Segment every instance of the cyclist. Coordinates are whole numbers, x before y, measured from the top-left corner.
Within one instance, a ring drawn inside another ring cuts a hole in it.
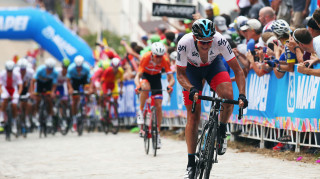
[[[78,55],[74,58],[74,62],[68,67],[67,75],[68,81],[67,79],[69,94],[73,94],[74,89],[75,90],[79,92],[81,84],[84,87],[88,84],[90,83],[90,77],[91,79],[90,71],[90,67],[86,64],[84,62],[84,57],[80,55]],[[73,127],[75,131],[76,125],[76,115],[78,111],[77,106],[79,102],[80,98],[79,95],[75,95],[72,100],[72,104],[71,106],[73,118]]]
[[[120,85],[121,91],[120,89],[120,94],[122,94],[123,82],[123,77],[124,71],[122,67],[120,67],[120,59],[118,58],[113,58],[111,61],[111,66],[107,68],[104,70],[100,80],[102,85],[102,90],[104,94],[106,94],[111,91],[113,94],[112,95],[116,101],[119,95],[119,94],[116,93],[119,93],[118,84],[120,81]]]
[[[3,99],[2,106],[2,110],[3,114],[5,114],[8,102],[10,97],[12,98],[13,119],[12,119],[14,127],[12,128],[12,132],[16,133],[17,131],[16,123],[17,111],[17,104],[19,96],[20,93],[21,95],[22,89],[22,84],[21,75],[15,71],[13,70],[15,66],[14,62],[12,61],[7,61],[5,64],[5,69],[7,70],[3,70],[0,75],[0,89],[1,99]],[[4,122],[6,122],[7,118],[4,118]]]
[[[41,96],[35,94],[42,93],[50,93],[50,97],[48,94],[45,99],[47,104],[48,104],[47,109],[49,115],[47,119],[47,126],[52,126],[52,122],[53,108],[52,99],[54,99],[55,95],[57,81],[58,75],[57,71],[54,69],[56,64],[55,60],[51,58],[49,58],[45,60],[45,65],[43,65],[39,66],[33,78],[32,85],[34,86],[31,88],[34,88],[36,82],[36,88],[35,92],[36,93],[31,96],[35,96],[36,100],[36,111],[38,111],[39,103],[40,105]]]
[[[145,53],[140,61],[140,62],[137,74],[134,80],[136,86],[136,93],[140,93],[140,109],[138,113],[137,121],[138,125],[143,124],[143,120],[142,113],[145,103],[148,97],[148,91],[139,91],[142,90],[157,90],[162,89],[161,78],[161,71],[163,67],[167,74],[167,78],[169,83],[167,89],[168,93],[171,93],[173,89],[172,86],[174,85],[175,81],[172,74],[173,73],[170,68],[170,63],[166,55],[166,49],[162,42],[156,42],[151,45],[151,51]],[[155,96],[155,101],[156,113],[158,121],[158,130],[160,133],[160,127],[162,120],[162,91],[152,91],[152,95]],[[158,138],[157,145],[160,150],[161,147],[160,135],[158,132]],[[141,77],[143,79],[140,81]]]
[[[203,79],[205,79],[213,90],[215,90],[220,97],[228,99],[233,99],[233,92],[230,77],[221,59],[221,55],[222,55],[234,72],[236,81],[239,89],[239,97],[242,101],[239,106],[247,107],[247,101],[245,95],[245,78],[242,70],[238,63],[232,50],[228,42],[220,33],[215,31],[212,21],[205,19],[199,19],[192,24],[192,32],[182,37],[178,44],[178,54],[176,62],[177,68],[177,79],[184,89],[184,101],[187,111],[187,122],[185,131],[188,154],[188,163],[185,178],[193,178],[195,173],[195,155],[198,133],[198,127],[200,120],[201,105],[198,99],[198,94],[201,95],[203,86]],[[223,104],[223,111],[221,112],[220,119],[221,144],[222,144],[218,150],[218,154],[223,155],[226,151],[226,126],[233,109],[233,105]],[[193,99],[197,102],[197,105],[194,113],[191,112]]]
[[[67,100],[68,93],[67,86],[67,73],[68,67],[70,64],[70,60],[66,58],[62,60],[62,66],[61,68],[57,68],[56,71],[58,72],[58,76],[57,83],[56,93],[60,93],[59,94],[62,98],[63,101]]]
[[[31,66],[27,59],[23,58],[18,61],[18,67],[14,69],[18,73],[20,73],[22,80],[22,84],[23,88],[22,92],[20,96],[25,98],[27,99],[33,91],[33,85],[31,85],[31,83],[34,73],[34,71]],[[24,111],[24,119],[22,119],[22,124],[27,126],[29,128],[32,122],[33,121],[25,121],[26,116],[30,115],[32,110],[32,105],[26,100],[22,100],[20,104],[20,108]]]

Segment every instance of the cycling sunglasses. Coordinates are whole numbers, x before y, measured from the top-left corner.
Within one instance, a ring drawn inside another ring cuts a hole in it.
[[[152,55],[156,58],[162,58],[164,56],[162,55]]]
[[[209,40],[202,40],[196,39],[201,45],[205,45],[210,44],[213,42],[213,39]]]

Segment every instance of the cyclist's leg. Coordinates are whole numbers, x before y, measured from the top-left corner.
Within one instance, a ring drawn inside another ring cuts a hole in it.
[[[212,64],[211,70],[208,71],[208,74],[206,78],[212,89],[216,91],[219,97],[227,99],[233,99],[233,91],[231,82],[230,77],[221,59],[217,58]],[[227,146],[226,134],[228,121],[232,113],[233,109],[233,105],[231,104],[220,104],[223,106],[223,110],[220,114],[220,127],[219,125],[220,146],[218,150],[218,155],[222,155],[226,152]]]
[[[183,92],[184,98],[184,103],[186,107],[187,111],[187,122],[185,132],[187,146],[188,154],[188,167],[194,167],[195,165],[195,155],[197,142],[198,134],[198,128],[200,120],[201,104],[199,99],[197,102],[196,108],[194,113],[191,112],[192,108],[192,102],[189,98],[189,91],[184,90]],[[203,79],[202,72],[202,68],[198,68],[188,64],[187,66],[186,73],[189,80],[191,84],[199,90],[200,95],[201,95],[202,85],[203,87],[202,80]]]
[[[158,131],[160,131],[160,128],[162,120],[162,101],[163,97],[162,95],[162,91],[153,91],[152,94],[155,98],[155,103],[157,119],[158,121],[157,120]],[[157,90],[162,89],[161,78],[161,74],[157,75],[153,75],[147,79],[151,82],[150,83],[151,90]]]
[[[140,111],[143,111],[143,109],[145,105],[145,103],[147,99],[149,96],[149,92],[147,91],[141,91],[140,96]],[[151,88],[151,86],[148,79],[144,78],[140,81],[140,82],[141,89],[144,90],[150,90]]]

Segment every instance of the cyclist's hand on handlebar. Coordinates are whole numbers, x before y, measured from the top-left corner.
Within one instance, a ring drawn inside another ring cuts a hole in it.
[[[239,94],[239,99],[238,97],[239,103],[239,107],[243,107],[244,109],[248,106],[248,102],[245,95],[243,94]]]
[[[171,94],[173,92],[173,88],[172,87],[168,85],[167,88],[168,93]]]
[[[139,94],[141,89],[140,85],[139,87],[138,85],[135,90],[136,94]]]
[[[189,99],[192,101],[197,101],[198,99],[199,90],[197,88],[193,87],[191,87],[190,90]]]

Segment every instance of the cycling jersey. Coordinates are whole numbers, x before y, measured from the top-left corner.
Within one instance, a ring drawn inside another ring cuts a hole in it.
[[[18,91],[18,85],[21,85],[22,83],[21,75],[15,69],[12,73],[12,75],[11,77],[7,76],[7,72],[8,71],[4,70],[0,73],[0,82],[2,90],[1,97],[3,99],[7,99],[10,95],[13,99],[12,103],[16,104],[18,101],[19,96]]]
[[[63,76],[62,71],[63,69],[60,67],[59,67],[56,69],[58,73],[57,86],[56,91],[58,91],[60,96],[66,96],[68,95],[67,84],[67,75]]]
[[[160,74],[162,69],[163,68],[164,68],[166,73],[172,73],[172,72],[170,68],[170,63],[166,55],[163,55],[161,63],[157,64],[151,60],[152,54],[152,52],[149,52],[145,53],[140,62],[140,64],[138,70],[140,72],[146,73],[152,75]]]
[[[282,61],[286,61],[288,63],[296,63],[296,55],[290,51],[288,47],[285,45],[285,52],[281,55],[279,60]]]
[[[54,69],[53,70],[50,74],[47,74],[47,70],[45,69],[47,69],[45,65],[40,65],[42,66],[39,66],[34,76],[34,79],[38,80],[36,81],[44,82],[44,83],[52,80],[52,83],[55,84],[57,83],[58,72]]]
[[[103,71],[103,73],[101,77],[101,81],[103,81],[102,87],[103,93],[107,93],[109,89],[113,92],[111,93],[117,93],[119,92],[118,87],[118,83],[123,81],[123,77],[124,71],[122,67],[119,67],[117,72],[118,73],[114,74],[113,69],[113,67],[110,67]],[[114,97],[119,95],[115,94]]]
[[[218,85],[225,82],[231,82],[230,77],[222,61],[221,54],[227,62],[236,59],[231,47],[225,38],[218,32],[216,32],[211,46],[208,52],[208,61],[204,64],[201,59],[198,51],[195,44],[192,33],[187,34],[179,41],[178,46],[178,54],[176,62],[176,66],[186,68],[186,74],[188,79],[193,86],[199,90],[199,94],[201,94],[203,86],[202,80],[205,79],[212,89],[215,90]],[[189,92],[184,89],[183,93],[184,97],[184,101],[185,105],[189,105],[193,103],[189,98]],[[200,103],[199,99],[196,103]]]
[[[216,32],[213,40],[212,45],[208,52],[208,62],[204,63],[202,62],[199,54],[194,42],[193,35],[192,33],[187,34],[182,37],[179,41],[177,51],[178,49],[178,54],[176,62],[176,65],[180,67],[187,67],[188,63],[194,66],[198,67],[207,66],[211,64],[220,54],[223,55],[223,56],[226,61],[229,61],[236,58],[233,52],[231,47],[225,38],[218,32]]]
[[[75,63],[72,63],[68,68],[67,77],[72,80],[74,79],[78,79],[79,80],[84,78],[85,76],[88,83],[89,82],[91,77],[90,72],[90,68],[87,64],[83,64],[81,70],[81,72],[79,73],[77,72],[77,68]]]
[[[29,86],[30,82],[32,79],[34,74],[34,70],[31,68],[30,67],[26,68],[26,71],[24,76],[22,77],[20,70],[20,69],[21,68],[17,67],[13,70],[20,74],[22,78],[23,86]]]

